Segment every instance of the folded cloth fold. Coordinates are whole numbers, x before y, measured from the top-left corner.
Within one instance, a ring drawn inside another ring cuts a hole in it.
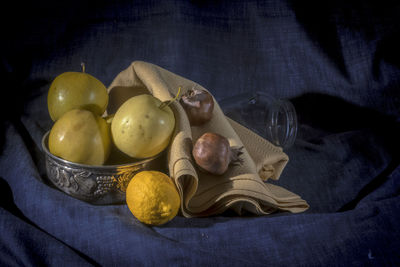
[[[260,215],[269,214],[278,210],[293,212],[303,212],[309,207],[306,201],[299,196],[279,186],[265,182],[269,178],[278,180],[288,160],[288,156],[278,147],[236,122],[224,116],[218,104],[214,99],[215,104],[212,119],[204,125],[191,127],[183,107],[176,101],[170,105],[174,112],[176,121],[175,130],[167,152],[169,174],[175,182],[181,198],[181,212],[186,217],[208,216],[218,214],[230,208],[241,214],[245,211]],[[130,97],[148,92],[163,101],[172,99],[177,93],[180,86],[184,90],[195,87],[206,90],[201,85],[171,72],[153,64],[136,60],[129,67],[118,74],[109,87],[110,102],[107,110],[109,114],[115,113],[119,106]],[[243,164],[232,166],[222,175],[213,175],[198,170],[191,154],[194,141],[205,132],[212,132],[220,134],[228,139],[231,147],[244,147],[242,156]]]

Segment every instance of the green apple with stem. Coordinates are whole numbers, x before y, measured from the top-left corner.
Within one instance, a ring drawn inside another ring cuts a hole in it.
[[[103,83],[93,76],[85,72],[85,66],[82,62],[82,72],[65,72],[59,75],[54,79],[49,88],[47,100],[49,113],[52,120],[55,121],[68,111],[74,109],[85,109],[90,111],[97,115],[102,115],[107,107],[109,98],[107,90]]]
[[[180,91],[180,87],[178,93],[174,99],[170,101],[162,102],[157,98],[148,94],[144,94],[132,97],[125,102],[119,107],[112,120],[111,127],[112,139],[117,148],[131,157],[141,159],[151,157],[156,155],[163,151],[168,145],[174,130],[175,124],[175,116],[169,104],[176,100]]]

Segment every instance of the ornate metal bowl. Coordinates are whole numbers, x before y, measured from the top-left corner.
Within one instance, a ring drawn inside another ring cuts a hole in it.
[[[132,163],[117,165],[111,165],[93,166],[75,163],[62,159],[50,153],[48,147],[48,139],[49,131],[42,137],[42,147],[45,154],[46,170],[49,181],[62,191],[73,197],[90,203],[99,205],[116,204],[120,204],[125,202],[125,190],[131,178],[137,173],[144,170],[160,170],[163,166],[163,153],[154,157]]]

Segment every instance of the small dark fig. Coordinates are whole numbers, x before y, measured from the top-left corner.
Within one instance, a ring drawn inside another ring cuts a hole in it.
[[[192,150],[192,154],[198,167],[202,170],[213,174],[220,175],[224,174],[227,170],[230,164],[237,163],[242,163],[243,161],[239,156],[244,152],[240,151],[244,148],[231,148],[228,139],[221,135],[214,133],[207,132],[197,139]]]
[[[180,102],[187,114],[189,121],[192,126],[198,126],[203,124],[209,121],[212,117],[214,106],[214,102],[213,98],[210,93],[205,90],[201,89],[190,89],[181,97]]]

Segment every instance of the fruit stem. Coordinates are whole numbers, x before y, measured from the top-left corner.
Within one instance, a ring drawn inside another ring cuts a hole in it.
[[[85,73],[85,63],[83,62],[81,62],[82,72]]]
[[[159,107],[161,109],[165,107],[165,106],[169,106],[172,102],[176,101],[178,97],[180,94],[181,90],[181,86],[179,86],[178,91],[176,95],[172,100],[168,100],[161,103]]]
[[[115,114],[110,114],[112,115],[108,115],[104,117],[104,118],[106,122],[111,124],[111,123],[113,119]]]
[[[181,86],[179,86],[178,91],[176,95],[171,101],[171,104],[174,100],[175,102],[180,94],[181,90]]]

